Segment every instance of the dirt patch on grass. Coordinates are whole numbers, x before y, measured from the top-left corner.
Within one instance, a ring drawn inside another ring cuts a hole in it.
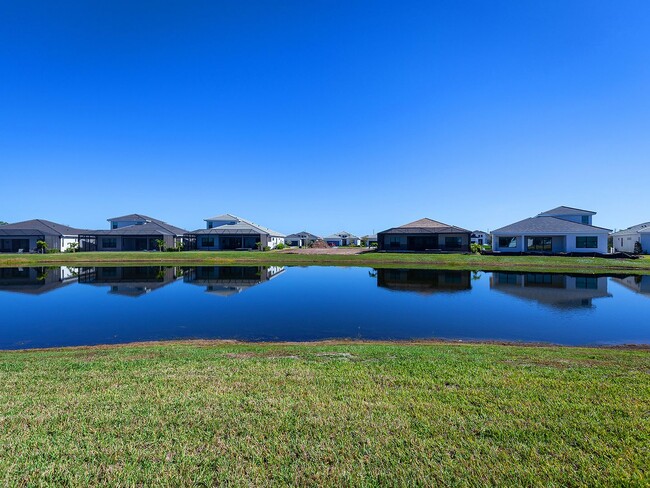
[[[279,250],[273,252],[284,254],[293,254],[316,255],[339,255],[344,256],[364,254],[364,253],[373,252],[367,248],[359,247],[361,248],[353,247],[327,247],[323,248],[294,248]]]

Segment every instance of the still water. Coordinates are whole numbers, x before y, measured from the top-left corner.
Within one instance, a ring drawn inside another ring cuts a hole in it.
[[[120,343],[139,341],[200,338],[266,341],[307,341],[332,338],[387,339],[434,339],[544,342],[575,345],[650,343],[650,276],[605,276],[526,273],[320,267],[208,267],[185,267],[0,268],[0,349],[8,349]]]

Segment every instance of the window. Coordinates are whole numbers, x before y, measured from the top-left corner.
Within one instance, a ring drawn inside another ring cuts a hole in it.
[[[201,240],[201,247],[214,247],[214,238],[212,237],[202,237]]]
[[[102,247],[106,249],[115,249],[117,246],[117,239],[115,238],[103,238],[102,241]]]
[[[598,247],[598,236],[580,236],[576,238],[576,248],[582,249],[585,248],[593,249]]]
[[[589,216],[582,216],[582,224],[589,225],[590,225],[589,218]]]
[[[552,237],[527,237],[527,250],[532,251],[552,252]]]
[[[448,248],[457,249],[461,247],[462,245],[462,238],[460,237],[445,237],[445,247]]]
[[[516,248],[517,246],[517,237],[499,237],[499,248]]]
[[[116,222],[112,222],[112,229],[117,229],[118,227],[118,223]]]
[[[576,278],[576,289],[598,290],[598,278],[594,277],[585,277],[581,276]]]
[[[400,237],[396,236],[394,236],[389,238],[389,248],[393,249],[397,249],[401,247],[401,241]]]
[[[209,229],[213,228],[213,222],[208,222],[207,227]]]

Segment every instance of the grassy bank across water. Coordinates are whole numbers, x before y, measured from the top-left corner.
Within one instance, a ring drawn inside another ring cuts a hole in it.
[[[529,256],[492,256],[456,254],[415,254],[381,253],[372,252],[360,254],[296,254],[275,251],[265,252],[249,252],[223,251],[217,252],[190,251],[178,253],[138,252],[92,252],[86,253],[28,254],[24,255],[12,254],[0,255],[0,267],[65,265],[69,266],[126,265],[231,265],[338,266],[394,267],[485,270],[509,270],[581,273],[650,273],[650,257],[645,256],[637,260],[571,257]]]
[[[0,352],[0,482],[4,485],[89,485],[287,484],[336,486],[385,485],[543,485],[550,486],[645,485],[648,481],[650,458],[650,354],[645,350],[441,344],[324,343],[302,344],[253,344],[188,342],[34,351]]]

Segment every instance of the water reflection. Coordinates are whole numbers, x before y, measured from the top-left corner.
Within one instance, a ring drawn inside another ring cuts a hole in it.
[[[601,276],[570,274],[500,272],[489,273],[453,270],[310,267],[237,266],[33,268],[0,268],[0,349],[114,343],[186,338],[298,341],[344,338],[387,340],[435,338],[549,342],[578,345],[585,344],[650,343],[650,329],[646,319],[650,304],[650,276]],[[224,301],[214,297],[234,297]],[[134,296],[137,300],[120,299]]]
[[[464,270],[440,270],[418,269],[376,269],[377,286],[379,287],[397,291],[415,292],[425,294],[430,294],[442,292],[453,292],[471,290],[471,272]]]
[[[252,287],[272,279],[284,271],[284,267],[275,266],[269,267],[214,266],[200,266],[185,270],[184,277],[184,282],[194,285],[205,286],[206,293],[224,297],[235,295]]]
[[[650,297],[650,275],[631,275],[633,276],[621,277],[611,277],[612,281],[620,284],[628,289],[640,294]]]
[[[24,268],[0,268],[0,290],[5,291],[34,295],[43,294],[71,284],[76,281],[76,273],[74,269],[65,267],[26,267]]]
[[[78,279],[79,283],[109,288],[110,294],[132,297],[139,297],[164,287],[178,279],[181,273],[180,268],[168,267],[137,266],[135,267],[99,267],[81,268],[78,272]]]
[[[534,301],[540,304],[558,308],[592,308],[594,299],[612,297],[608,292],[607,277],[588,275],[571,275],[544,273],[529,273],[495,272],[490,279],[490,288],[495,291],[505,293],[518,298]]]

